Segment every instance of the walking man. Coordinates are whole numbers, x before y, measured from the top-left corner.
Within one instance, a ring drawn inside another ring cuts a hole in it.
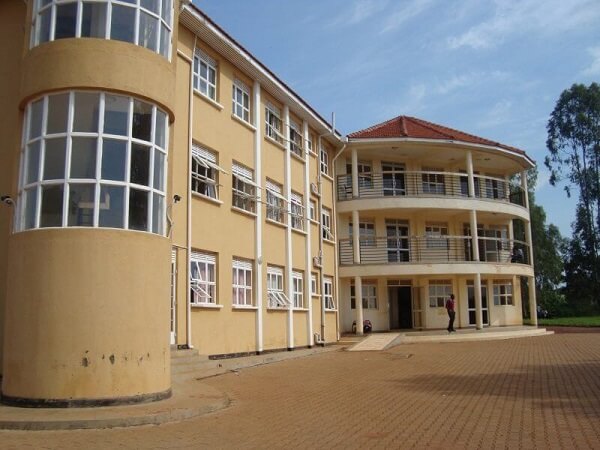
[[[454,329],[455,311],[455,299],[454,294],[451,294],[449,298],[447,300],[445,304],[445,306],[447,310],[449,318],[449,321],[447,330],[449,333],[457,331]]]

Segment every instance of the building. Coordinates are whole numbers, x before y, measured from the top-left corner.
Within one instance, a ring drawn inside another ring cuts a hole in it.
[[[385,135],[387,125],[343,137],[303,99],[195,6],[175,0],[37,0],[4,2],[0,6],[1,97],[3,145],[0,168],[0,190],[5,204],[0,213],[0,322],[3,402],[28,406],[73,406],[118,404],[162,399],[171,395],[170,354],[178,348],[194,348],[214,358],[297,348],[335,342],[355,319],[362,323],[363,309],[352,311],[351,304],[367,304],[364,314],[378,329],[440,327],[440,309],[423,307],[428,289],[445,296],[448,286],[431,280],[448,280],[459,295],[463,327],[467,325],[466,299],[471,281],[501,290],[500,302],[513,302],[513,309],[489,309],[492,326],[521,323],[517,276],[533,277],[529,244],[513,240],[512,218],[529,223],[527,207],[508,202],[508,176],[525,171],[532,163],[521,151],[463,135],[418,135],[411,130],[424,122],[408,118],[410,133]],[[486,321],[484,302],[475,288],[474,301],[478,327]],[[397,259],[390,259],[388,220],[395,220]],[[524,258],[512,264],[505,258],[520,248]],[[452,259],[440,260],[445,245]],[[350,240],[352,225],[361,229]]]

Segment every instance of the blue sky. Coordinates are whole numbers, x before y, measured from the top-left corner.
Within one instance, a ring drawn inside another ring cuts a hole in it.
[[[336,126],[344,135],[399,115],[410,115],[521,148],[538,162],[539,176],[536,199],[547,211],[548,221],[558,225],[563,235],[569,236],[576,198],[568,199],[562,188],[550,186],[544,164],[547,120],[561,92],[573,84],[600,81],[600,0],[594,0],[465,0],[459,1],[435,0],[193,0],[198,6],[325,117],[329,119],[333,110],[336,114]]]

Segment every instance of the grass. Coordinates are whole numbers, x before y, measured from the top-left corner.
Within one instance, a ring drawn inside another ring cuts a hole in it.
[[[558,318],[542,319],[538,319],[538,325],[547,326],[562,326],[585,327],[600,327],[600,316],[585,316],[583,317],[566,317]]]

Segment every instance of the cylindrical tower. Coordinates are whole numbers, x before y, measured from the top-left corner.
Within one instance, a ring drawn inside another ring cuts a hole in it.
[[[2,402],[30,406],[80,406],[119,404],[160,399],[170,396],[169,306],[170,243],[166,236],[166,209],[168,204],[167,169],[170,124],[174,119],[175,68],[172,43],[176,41],[177,5],[175,0],[134,0],[129,2],[32,0],[27,7],[19,95],[22,131],[20,148],[14,148],[14,161],[21,161],[14,176],[13,197],[16,201],[14,230],[8,239],[8,260],[3,359]]]

